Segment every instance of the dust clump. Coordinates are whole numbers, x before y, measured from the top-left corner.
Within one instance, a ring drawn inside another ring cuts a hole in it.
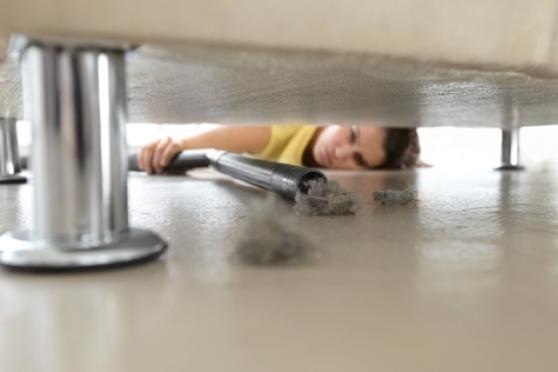
[[[410,188],[402,190],[389,190],[379,191],[373,192],[373,198],[374,202],[384,205],[392,206],[405,205],[409,204],[409,203],[418,201],[417,194],[417,190]]]
[[[331,216],[348,215],[354,214],[360,209],[364,202],[363,197],[356,193],[341,189],[338,183],[334,181],[312,180],[307,183],[308,189],[307,193],[297,192],[295,199],[296,203],[294,209],[297,214],[307,216],[322,216],[327,215]]]
[[[236,245],[234,256],[243,263],[251,265],[263,266],[287,264],[299,264],[307,262],[315,255],[314,245],[297,230],[294,223],[289,219],[285,212],[281,211],[276,201],[269,197],[266,201],[256,203],[252,205],[247,223],[242,235]]]

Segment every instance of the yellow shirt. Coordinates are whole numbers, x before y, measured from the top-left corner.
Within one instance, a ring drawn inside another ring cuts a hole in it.
[[[318,127],[311,125],[272,125],[270,138],[265,148],[254,156],[261,158],[261,159],[302,166],[303,164],[303,154]]]

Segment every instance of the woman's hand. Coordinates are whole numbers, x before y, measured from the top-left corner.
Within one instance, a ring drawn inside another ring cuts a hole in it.
[[[164,168],[168,166],[175,156],[184,150],[182,143],[174,140],[169,137],[152,142],[144,146],[140,151],[138,158],[138,164],[140,168],[148,173],[156,173],[160,174],[163,173]]]
[[[257,153],[264,149],[270,139],[271,133],[271,126],[267,125],[252,126],[234,125],[228,126],[220,126],[211,130],[187,137],[179,141],[174,140],[169,137],[150,143],[142,148],[138,157],[138,164],[141,169],[149,173],[162,173],[176,155],[185,150],[214,148],[226,151],[241,153]]]

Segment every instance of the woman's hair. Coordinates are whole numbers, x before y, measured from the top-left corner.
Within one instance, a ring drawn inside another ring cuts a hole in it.
[[[416,128],[386,128],[386,137],[384,143],[386,158],[383,164],[375,169],[403,169],[417,166],[419,162],[420,148],[419,140]]]

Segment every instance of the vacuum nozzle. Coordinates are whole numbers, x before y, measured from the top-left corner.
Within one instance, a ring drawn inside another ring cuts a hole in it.
[[[327,182],[326,176],[318,170],[304,167],[268,161],[219,150],[194,150],[183,152],[176,157],[165,170],[170,173],[184,172],[194,168],[210,166],[220,172],[253,185],[275,192],[289,199],[294,199],[298,192],[307,193],[311,181],[322,181]],[[131,155],[129,169],[139,171],[137,156]]]

